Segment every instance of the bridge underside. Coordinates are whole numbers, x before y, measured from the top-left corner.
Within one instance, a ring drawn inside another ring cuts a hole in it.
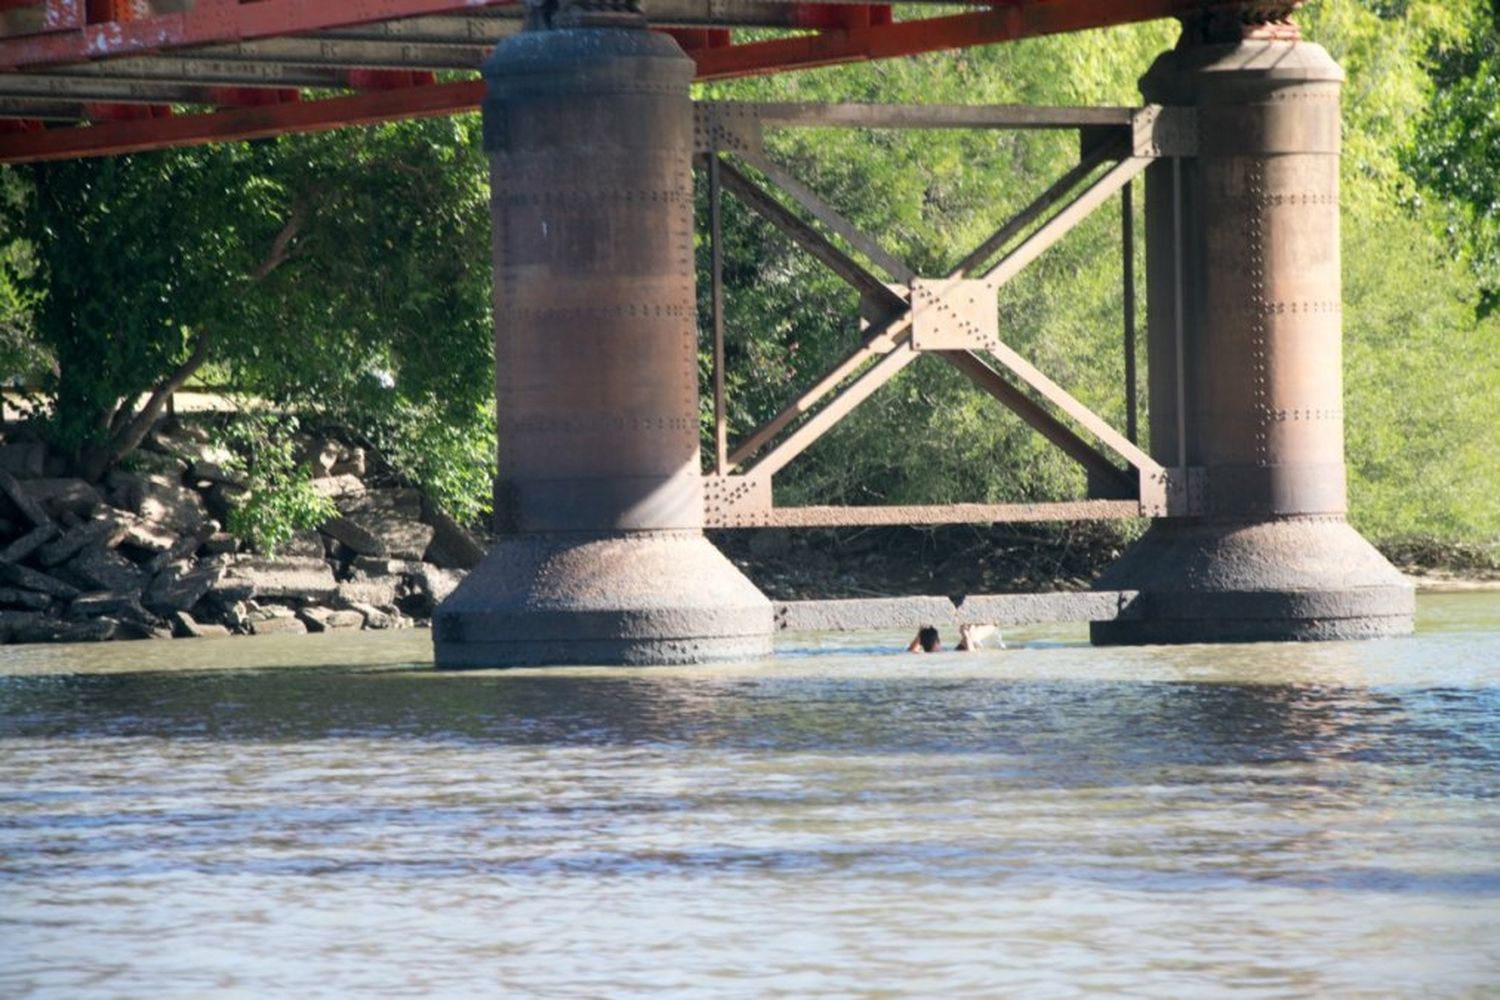
[[[44,15],[25,37],[1,38],[0,115],[33,114],[0,138],[0,160],[36,160],[259,135],[483,106],[491,173],[500,466],[496,549],[438,611],[433,632],[439,666],[691,662],[767,654],[775,625],[772,604],[702,537],[704,527],[1152,517],[1154,527],[1099,583],[1101,591],[1132,594],[1130,615],[1095,617],[1097,643],[1356,638],[1409,632],[1414,600],[1407,582],[1345,523],[1338,228],[1339,70],[1320,47],[1301,41],[1285,15],[1293,3],[1015,1],[972,13],[900,20],[883,7],[714,0],[695,15],[691,0],[656,0],[644,15],[630,3],[539,3],[522,9],[484,2],[376,0],[340,15],[315,2],[0,0],[0,17]],[[885,508],[777,508],[773,476],[923,353],[949,364],[1084,467],[1090,495],[1056,503]],[[766,129],[807,127],[1066,129],[1078,133],[1078,163],[946,272],[921,275],[766,153]],[[1172,14],[1184,19],[1183,39],[1143,78],[1144,108],[1048,108],[698,103],[688,97],[692,80],[900,54]],[[846,356],[760,428],[731,443],[725,421],[721,203],[734,196],[859,292],[862,334]],[[1128,425],[1116,430],[1004,341],[995,296],[1088,215],[1115,197],[1125,199],[1122,257]],[[716,446],[710,469],[700,468],[694,170],[709,193]],[[1133,199],[1144,178],[1149,450],[1137,443]],[[737,45],[723,24],[769,25],[803,33]],[[433,75],[471,70],[493,45],[481,82]],[[298,86],[360,92],[303,102]]]

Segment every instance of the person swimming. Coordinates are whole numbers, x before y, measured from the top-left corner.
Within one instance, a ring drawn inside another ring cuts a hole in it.
[[[981,648],[984,639],[998,631],[995,625],[964,624],[960,626],[960,639],[955,651],[971,651]],[[908,652],[934,653],[942,651],[941,635],[935,626],[924,625],[919,630],[916,636],[907,647]],[[998,648],[1005,648],[1002,642]]]

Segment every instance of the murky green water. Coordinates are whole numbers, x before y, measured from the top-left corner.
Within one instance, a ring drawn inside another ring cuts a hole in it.
[[[0,650],[0,996],[919,996],[923,997],[1500,996],[1500,594],[1424,599],[1420,636],[1386,643],[1093,650],[1074,632],[1017,632],[1024,649],[921,657],[897,653],[904,635],[789,640],[769,663],[681,670],[570,670],[448,675],[410,668],[428,659],[426,634]]]

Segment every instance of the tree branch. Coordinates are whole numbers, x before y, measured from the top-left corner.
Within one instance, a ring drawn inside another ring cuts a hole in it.
[[[292,244],[298,236],[306,214],[305,202],[299,199],[294,205],[284,225],[274,238],[266,255],[249,273],[249,278],[252,284],[257,284],[263,281],[286,261],[291,255]]]
[[[121,458],[137,448],[165,408],[167,401],[208,359],[212,336],[206,331],[198,334],[192,351],[188,358],[176,367],[166,380],[154,388],[141,410],[112,434],[106,447],[87,460],[84,472],[86,478],[93,480],[98,478]]]

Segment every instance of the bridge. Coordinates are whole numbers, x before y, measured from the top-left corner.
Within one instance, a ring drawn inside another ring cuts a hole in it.
[[[740,0],[537,0],[524,6],[480,0],[0,0],[0,163],[110,155],[482,108],[491,172],[501,477],[496,484],[497,545],[434,618],[439,666],[696,661],[766,654],[774,627],[772,604],[703,537],[703,528],[1149,517],[1152,527],[1096,585],[1104,593],[1131,593],[1131,614],[1092,623],[1096,643],[1333,639],[1401,634],[1412,628],[1413,590],[1345,521],[1338,184],[1341,70],[1322,48],[1299,36],[1291,0],[1012,0],[972,8]],[[772,477],[923,353],[943,359],[1087,470],[1089,497],[1055,504],[778,508]],[[1077,134],[1077,164],[944,273],[919,274],[879,237],[861,230],[767,151],[767,131],[802,127],[1065,130]],[[691,82],[899,56],[1167,17],[1182,21],[1182,39],[1142,77],[1143,106],[1110,108],[692,102]],[[846,355],[761,427],[731,443],[725,420],[721,204],[736,197],[860,293],[860,335]],[[1127,427],[1112,427],[1004,341],[995,300],[1002,288],[1083,220],[1120,197]],[[716,442],[709,469],[700,460],[693,196],[695,182],[708,193]],[[1135,241],[1144,241],[1148,449],[1138,443]],[[1134,232],[1132,201],[1143,186],[1145,231]]]

